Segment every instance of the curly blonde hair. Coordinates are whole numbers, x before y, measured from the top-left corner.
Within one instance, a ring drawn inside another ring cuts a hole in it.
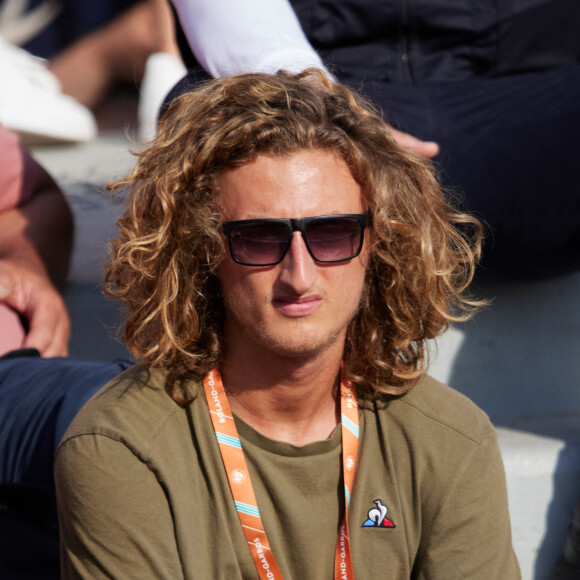
[[[112,244],[112,257],[107,270],[105,293],[122,300],[128,312],[124,339],[131,352],[149,367],[161,367],[168,372],[166,391],[181,404],[187,403],[179,386],[184,378],[200,378],[221,362],[224,307],[216,268],[226,252],[217,200],[221,175],[230,170],[248,163],[261,154],[286,155],[301,149],[325,149],[342,157],[360,187],[371,218],[371,253],[360,309],[348,327],[344,356],[344,373],[363,393],[399,395],[413,387],[426,370],[426,341],[440,334],[452,322],[468,319],[479,303],[464,295],[473,275],[481,244],[481,227],[477,220],[454,209],[444,198],[431,162],[399,147],[380,114],[358,95],[311,69],[297,75],[281,72],[275,75],[247,74],[213,80],[175,100],[161,120],[156,141],[139,155],[135,170],[110,188],[130,190],[130,206],[119,223],[120,235]]]

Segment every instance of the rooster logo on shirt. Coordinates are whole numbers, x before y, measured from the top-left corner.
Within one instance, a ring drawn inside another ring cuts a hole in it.
[[[396,527],[394,523],[389,519],[386,516],[388,510],[386,506],[381,503],[383,502],[379,499],[375,499],[373,502],[377,506],[368,511],[368,518],[362,525],[362,527],[371,527],[394,528]]]

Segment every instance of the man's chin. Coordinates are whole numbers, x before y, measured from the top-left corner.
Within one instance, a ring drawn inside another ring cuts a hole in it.
[[[302,333],[298,336],[292,338],[287,335],[275,336],[262,336],[262,348],[272,354],[283,358],[296,359],[308,359],[315,358],[327,350],[336,346],[339,340],[343,341],[342,333],[335,334],[323,337]]]

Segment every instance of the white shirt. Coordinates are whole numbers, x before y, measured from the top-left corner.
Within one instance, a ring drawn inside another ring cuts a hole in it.
[[[309,67],[316,67],[326,71],[320,58],[308,41],[288,0],[173,0],[180,21],[193,52],[199,62],[213,77],[217,77],[246,72],[274,73],[281,69],[297,73]]]

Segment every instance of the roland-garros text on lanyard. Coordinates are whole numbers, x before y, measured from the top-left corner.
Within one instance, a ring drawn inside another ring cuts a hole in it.
[[[240,440],[224,389],[219,371],[215,369],[205,377],[203,383],[213,425],[226,471],[236,509],[259,575],[262,580],[284,580],[271,551],[261,519]],[[351,384],[341,381],[341,419],[342,441],[342,460],[345,491],[345,512],[338,535],[335,555],[334,580],[354,580],[348,528],[347,512],[353,485],[357,457],[359,432],[356,394]]]

